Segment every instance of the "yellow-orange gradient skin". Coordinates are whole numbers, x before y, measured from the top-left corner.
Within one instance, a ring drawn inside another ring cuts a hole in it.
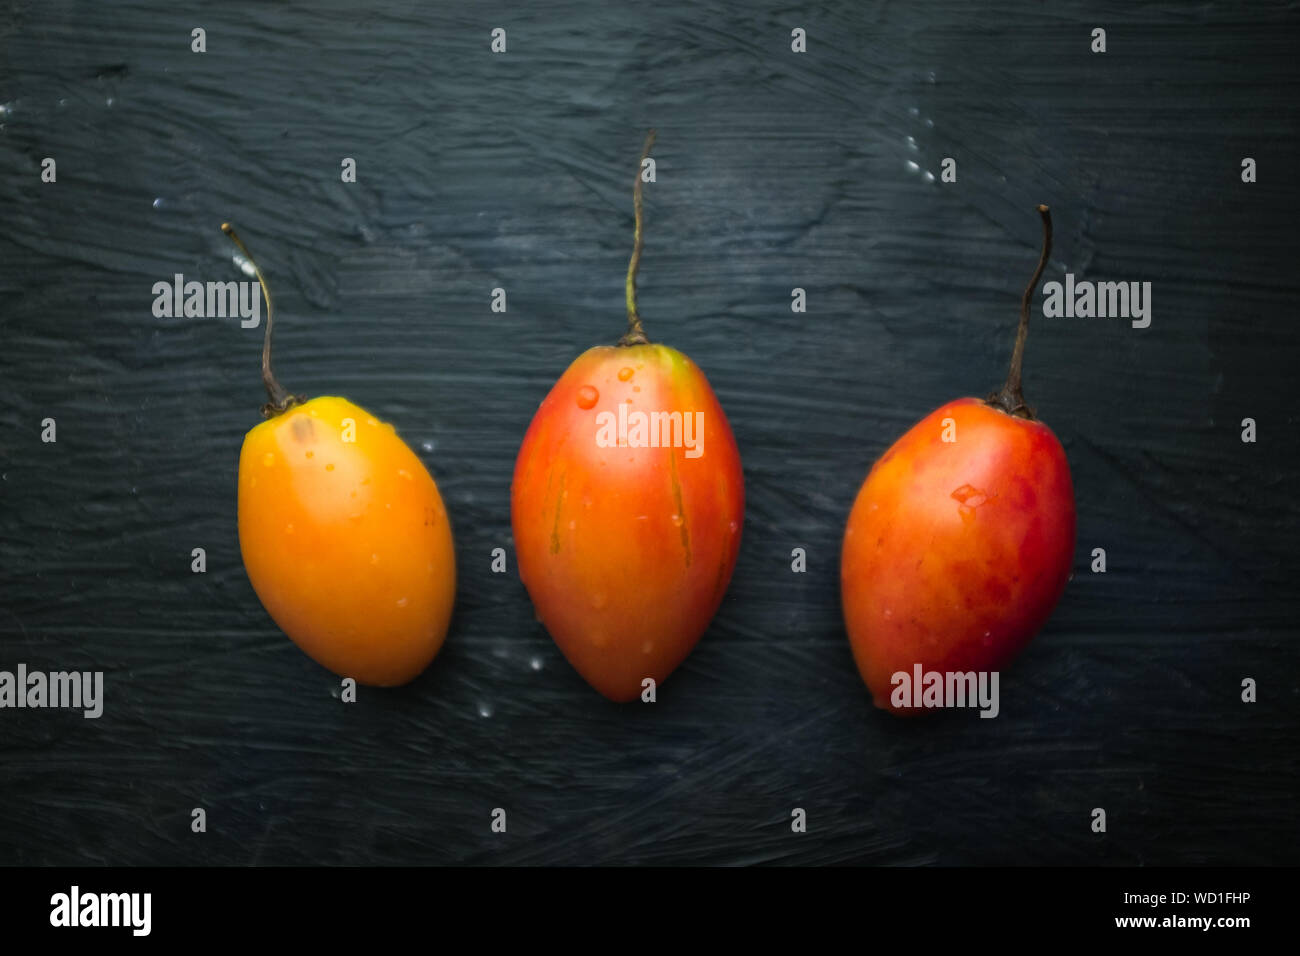
[[[1043,423],[1014,417],[973,398],[961,398],[937,409],[900,438],[873,466],[856,499],[847,524],[842,553],[842,596],[846,625],[857,666],[878,707],[906,713],[891,704],[892,674],[922,665],[922,671],[994,671],[1011,659],[1041,629],[1063,592],[1073,563],[1076,521],[1072,482],[1064,450],[1052,431]],[[943,442],[944,419],[954,420],[956,442]]]
[[[240,456],[238,491],[238,527],[243,560],[254,589],[275,622],[309,656],[335,673],[367,685],[394,686],[409,682],[426,668],[444,642],[454,600],[455,570],[452,536],[445,508],[432,476],[390,425],[341,397],[318,397],[260,424],[247,433]]]
[[[616,702],[636,699],[647,676],[659,684],[681,663],[702,635],[723,598],[737,558],[743,520],[743,480],[740,459],[729,424],[703,373],[682,353],[662,345],[592,348],[574,361],[541,404],[527,432],[517,460],[512,488],[512,520],[519,571],[538,615],[567,659],[596,690]],[[600,413],[616,415],[624,402],[631,411],[703,413],[701,455],[689,458],[685,447],[600,447]]]

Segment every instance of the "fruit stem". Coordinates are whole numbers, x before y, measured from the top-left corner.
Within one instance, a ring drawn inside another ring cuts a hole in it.
[[[232,241],[252,266],[258,280],[266,305],[267,312],[262,357],[262,379],[270,401],[261,410],[264,417],[270,418],[280,414],[304,400],[304,396],[292,394],[277,381],[272,371],[271,363],[273,313],[272,299],[267,281],[248,248],[236,233],[230,222],[222,223],[221,229]]]
[[[1025,403],[1022,387],[1022,369],[1024,352],[1028,329],[1030,303],[1049,259],[1052,246],[1052,223],[1048,205],[1041,204],[1036,207],[1043,221],[1043,244],[1038,265],[1022,297],[1019,324],[1007,379],[1001,390],[993,393],[986,399],[986,403],[1009,414],[1034,420],[1034,413]]]
[[[649,341],[644,331],[636,300],[636,278],[643,247],[643,167],[656,138],[656,131],[652,129],[648,132],[638,164],[634,184],[634,210],[635,214],[634,245],[628,269],[625,286],[626,302],[628,321],[628,330],[618,342],[618,346],[644,345]]]

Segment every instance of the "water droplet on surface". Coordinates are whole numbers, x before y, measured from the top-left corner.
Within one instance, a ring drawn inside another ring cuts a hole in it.
[[[617,377],[621,381],[627,381],[633,377],[635,371],[630,367],[624,367],[619,370]]]
[[[335,468],[335,465],[332,463],[327,463],[324,469],[328,472],[332,472]]]
[[[653,643],[650,641],[645,641],[642,646],[642,654],[649,655],[653,650]]]
[[[274,453],[268,452],[263,455],[263,464],[267,467],[272,467],[275,463],[275,457]]]
[[[310,459],[314,457],[314,451],[309,450],[305,452],[305,458]]]
[[[433,452],[436,447],[436,443],[433,441],[426,441],[421,444],[422,450],[426,452]]]
[[[599,398],[599,393],[597,389],[590,385],[584,385],[577,390],[576,401],[578,407],[585,409],[590,409],[596,404]]]
[[[158,197],[153,200],[152,205],[153,209],[158,209],[162,207],[163,203],[163,199],[160,197]]]
[[[542,668],[542,660],[538,657],[535,656],[530,659],[530,666],[533,671],[540,671]]]
[[[481,718],[489,718],[493,715],[494,710],[491,704],[486,702],[481,702],[478,706],[478,713]]]

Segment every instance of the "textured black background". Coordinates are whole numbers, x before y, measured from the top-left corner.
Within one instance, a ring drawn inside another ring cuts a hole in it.
[[[106,714],[0,711],[0,863],[780,862],[1185,864],[1297,862],[1296,437],[1296,10],[1294,4],[891,4],[843,2],[773,7],[738,3],[276,4],[7,3],[0,30],[0,668],[106,670]],[[538,623],[516,574],[490,573],[490,550],[510,546],[509,486],[515,452],[538,401],[579,351],[620,335],[635,156],[648,126],[659,128],[658,182],[649,188],[641,302],[650,336],[684,350],[706,371],[731,419],[744,461],[748,504],[740,564],[714,625],[652,706],[607,704],[571,670]],[[910,424],[949,397],[984,394],[1004,376],[1019,295],[1038,253],[1037,202],[1054,207],[1058,242],[1046,277],[1152,281],[1155,319],[1146,331],[1112,320],[1035,320],[1027,356],[1026,393],[1068,449],[1080,508],[1076,574],[1047,628],[1003,678],[999,719],[958,712],[906,723],[874,710],[854,668],[838,611],[839,542],[848,507],[871,462]],[[339,703],[338,681],[299,652],[269,620],[243,574],[235,528],[235,467],[243,433],[258,421],[260,334],[230,320],[154,319],[151,286],[161,279],[240,279],[219,223],[238,224],[277,291],[280,375],[296,392],[344,394],[394,424],[436,475],[454,524],[461,581],[450,638],[434,665],[410,686]],[[932,181],[944,156],[958,159],[958,183]],[[508,809],[509,833],[489,833],[491,808]],[[793,806],[808,809],[809,833],[789,832]],[[1092,27],[1107,28],[1109,53],[1089,52]],[[209,833],[189,832],[194,806],[208,808]],[[1089,573],[1091,548],[1107,549],[1109,572]],[[495,26],[508,29],[508,54],[488,52]],[[794,26],[809,31],[809,53],[789,52]],[[1243,156],[1258,159],[1259,183],[1240,182]],[[359,183],[340,183],[342,157],[357,159]],[[207,548],[208,573],[190,573],[191,548]],[[1245,676],[1260,681],[1258,704],[1238,699]],[[1109,833],[1090,832],[1091,808],[1108,810]],[[809,312],[790,312],[792,287],[808,289]],[[1259,421],[1258,444],[1239,441],[1244,416]],[[791,548],[807,548],[808,573],[790,572]],[[508,314],[489,311],[494,286],[508,290]],[[39,182],[44,156],[57,158],[58,183]],[[194,26],[207,29],[207,54],[189,52]],[[39,440],[45,416],[58,420],[58,443]]]

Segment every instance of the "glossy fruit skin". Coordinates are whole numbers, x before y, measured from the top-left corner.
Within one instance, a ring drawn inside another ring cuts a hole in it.
[[[744,506],[742,463],[728,422],[702,371],[683,354],[661,344],[591,348],[572,363],[539,407],[521,446],[512,483],[512,521],[519,572],[540,618],[567,659],[594,688],[614,702],[637,698],[647,677],[660,684],[692,650],[718,608],[731,578],[739,549]],[[597,441],[599,413],[617,414],[622,402],[630,411],[703,412],[701,455],[689,458],[685,447],[601,447]]]
[[[1077,526],[1073,487],[1064,448],[1046,424],[1009,415],[974,398],[962,398],[941,406],[903,435],[874,465],[859,492],[848,519],[842,553],[842,595],[846,626],[857,666],[877,706],[897,713],[922,712],[922,708],[896,707],[891,701],[892,675],[921,663],[923,671],[995,671],[1014,657],[1043,626],[1063,592],[1072,568]],[[956,442],[943,442],[944,419],[954,421]]]
[[[422,462],[388,425],[346,399],[320,396],[260,424],[247,432],[240,455],[238,483],[238,526],[242,556],[251,584],[272,618],[303,651],[329,670],[367,685],[396,686],[409,682],[427,667],[444,642],[454,600],[456,574],[451,528],[438,488]],[[349,419],[353,424],[355,441],[345,441]]]

